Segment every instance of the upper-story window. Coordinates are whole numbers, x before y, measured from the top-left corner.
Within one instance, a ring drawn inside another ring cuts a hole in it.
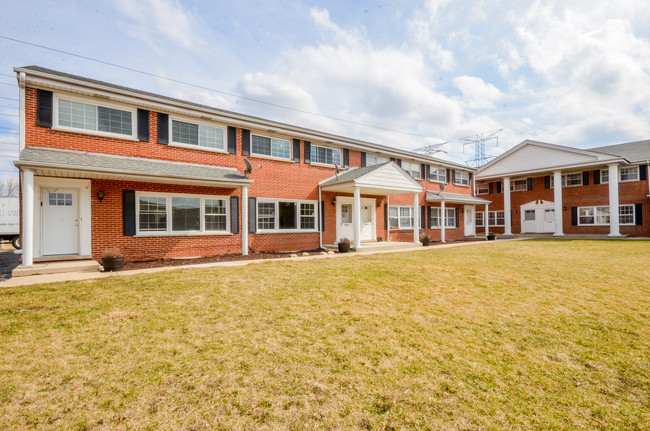
[[[313,145],[311,147],[311,163],[317,163],[331,165],[342,166],[342,158],[340,149],[335,149]]]
[[[455,185],[468,186],[470,185],[469,173],[468,172],[456,171],[455,174],[454,183]]]
[[[600,176],[600,180],[601,184],[605,184],[609,183],[609,170],[607,169],[603,170],[601,170]]]
[[[443,183],[447,181],[446,176],[446,169],[444,168],[432,166],[430,168],[430,173],[429,177],[430,181],[440,182],[444,182]]]
[[[637,181],[639,178],[639,167],[637,166],[631,166],[627,167],[624,167],[620,168],[620,180],[621,182],[628,181]]]
[[[421,179],[421,172],[420,168],[422,166],[418,163],[410,162],[406,161],[402,161],[402,163],[401,167],[414,178],[417,179]]]
[[[489,194],[489,183],[487,182],[478,182],[477,185],[477,194]]]
[[[381,164],[389,161],[391,160],[387,157],[369,154],[367,154],[366,157],[366,166],[369,166]]]
[[[515,180],[511,182],[511,191],[527,191],[527,180],[525,179],[521,179],[519,180]]]
[[[257,135],[251,135],[251,152],[253,155],[268,156],[277,158],[291,160],[291,145],[289,140],[278,138],[261,136]]]
[[[583,183],[583,177],[582,173],[572,173],[570,174],[566,174],[562,175],[562,187],[566,187],[581,186]],[[554,189],[554,176],[550,176],[550,187]]]
[[[171,128],[172,144],[190,145],[208,149],[225,151],[224,130],[221,128],[176,120],[171,120]]]
[[[134,110],[126,110],[113,107],[84,103],[76,101],[58,98],[56,115],[57,121],[56,126],[64,128],[77,129],[104,134],[108,134],[122,136],[134,137],[135,129],[133,122],[134,114]]]

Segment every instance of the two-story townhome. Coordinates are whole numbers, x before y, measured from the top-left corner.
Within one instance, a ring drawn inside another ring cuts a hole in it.
[[[371,241],[418,241],[418,232],[423,229],[436,241],[458,240],[475,234],[475,206],[487,202],[473,196],[473,170],[465,166],[393,147],[400,144],[380,145],[211,107],[33,66],[16,68],[20,98],[20,157],[15,163],[21,174],[22,266],[29,267],[36,261],[69,257],[99,258],[104,249],[118,246],[130,261],[269,251],[313,250],[348,237],[358,249]],[[245,172],[247,160],[253,172]]]
[[[476,194],[492,202],[477,212],[476,223],[480,232],[487,230],[508,235],[515,233],[551,233],[557,236],[568,234],[650,237],[650,184],[648,180],[648,161],[650,157],[650,140],[593,148],[587,150],[527,140],[480,167],[477,173]]]

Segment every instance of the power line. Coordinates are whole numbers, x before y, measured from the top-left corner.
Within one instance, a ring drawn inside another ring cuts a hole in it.
[[[0,85],[3,85],[15,87],[17,86],[16,84],[6,83],[0,83]]]
[[[8,114],[0,113],[0,115],[11,117],[13,117],[18,118],[19,116],[18,115]]]
[[[16,76],[11,74],[0,73],[0,76],[5,76],[13,78],[17,77]]]
[[[257,99],[191,83],[177,79],[172,78],[113,63],[82,55],[54,48],[9,37],[0,35],[0,39],[2,39],[64,54],[133,72],[160,79],[162,79],[196,88],[250,101],[291,111],[323,118],[355,125],[412,136],[424,138],[432,138],[428,136],[363,123],[318,113],[303,110],[278,104]],[[14,84],[4,84],[8,86]]]
[[[18,101],[18,99],[5,97],[0,96],[0,99],[2,99],[14,101]]]
[[[0,108],[5,108],[14,110],[18,110],[18,108],[17,107],[13,107],[5,105],[0,105]]]

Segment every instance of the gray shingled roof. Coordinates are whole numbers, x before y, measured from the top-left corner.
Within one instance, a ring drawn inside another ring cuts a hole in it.
[[[193,180],[205,180],[219,182],[240,183],[245,184],[251,182],[234,168],[212,166],[148,159],[83,152],[46,149],[27,147],[20,153],[19,160],[14,163],[18,166],[28,166],[90,171],[101,173],[142,175],[166,178],[175,178]]]
[[[492,202],[490,201],[466,194],[446,192],[442,192],[426,191],[426,202],[432,201],[436,202],[445,200],[444,201],[452,203],[484,204],[488,204]]]
[[[631,162],[642,162],[650,159],[650,140],[644,140],[633,142],[587,149],[591,151],[617,156],[623,157]]]
[[[349,182],[359,178],[375,170],[392,162],[385,162],[385,163],[363,167],[361,168],[351,169],[342,173],[339,173],[338,177],[331,178],[320,185],[328,185]]]

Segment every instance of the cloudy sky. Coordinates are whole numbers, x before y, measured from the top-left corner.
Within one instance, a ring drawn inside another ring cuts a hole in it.
[[[406,149],[447,141],[440,156],[462,162],[473,158],[473,148],[463,149],[461,138],[500,129],[499,147],[489,140],[486,152],[496,155],[527,138],[584,148],[650,138],[650,2],[636,0],[456,1],[439,0],[427,1],[394,0],[385,3],[366,1],[192,1],[188,0],[38,1],[4,1],[0,7],[0,119],[0,169],[11,169],[9,157],[16,155],[17,93],[12,67],[33,64],[249,114]],[[200,89],[51,50],[7,40],[8,37],[206,87]]]

